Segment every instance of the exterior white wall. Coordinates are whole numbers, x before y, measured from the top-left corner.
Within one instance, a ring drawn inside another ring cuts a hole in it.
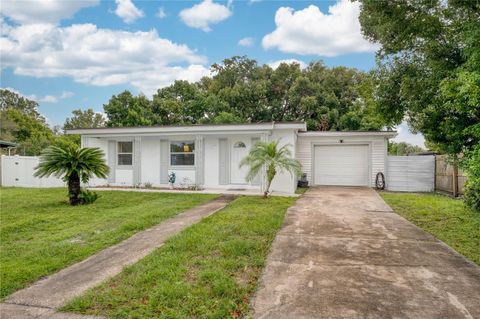
[[[103,151],[105,163],[108,163],[108,140],[107,140],[103,138],[83,137],[82,140],[82,147],[99,148]],[[101,179],[94,176],[95,177],[92,177],[88,183],[89,186],[95,186],[104,185],[108,184],[107,179]]]
[[[381,172],[385,174],[386,170],[387,146],[387,139],[383,136],[344,136],[340,137],[328,136],[303,136],[299,134],[297,139],[296,148],[296,156],[302,165],[303,172],[307,174],[307,179],[311,184],[313,180],[311,168],[314,158],[314,154],[312,154],[313,144],[339,144],[342,139],[344,144],[353,143],[364,143],[369,145],[370,184],[372,187],[375,186],[375,178],[377,173]]]
[[[143,137],[141,143],[141,184],[150,183],[154,186],[160,185],[160,140],[157,138],[147,138]]]
[[[282,173],[278,172],[274,178],[271,186],[271,190],[275,192],[290,193],[294,193],[296,189],[298,177],[287,172]],[[279,147],[289,144],[290,146],[290,150],[292,153],[292,157],[296,159],[296,142],[297,136],[293,130],[275,130],[269,137],[269,141],[279,140]]]
[[[34,177],[35,168],[39,163],[39,157],[31,156],[10,156],[2,155],[0,160],[1,182],[0,186],[29,187],[41,187],[45,188],[52,187],[63,187],[67,184],[60,178],[53,176],[46,178],[40,178]]]
[[[133,170],[131,169],[116,169],[115,176],[115,185],[126,186],[131,186],[133,181]]]
[[[219,187],[219,140],[217,136],[210,136],[205,138],[204,143],[204,167],[205,171],[204,178],[204,185],[207,187]]]
[[[196,184],[196,173],[195,168],[190,168],[188,169],[169,169],[168,171],[169,175],[171,172],[175,172],[176,176],[175,186],[189,185],[193,185]]]

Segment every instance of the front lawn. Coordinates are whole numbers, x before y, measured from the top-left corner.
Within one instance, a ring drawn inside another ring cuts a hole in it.
[[[67,205],[67,190],[63,188],[47,189],[1,188],[0,239],[0,279],[1,284],[0,297],[3,298],[16,290],[24,287],[42,277],[88,257],[98,251],[126,239],[135,233],[156,224],[185,210],[214,198],[216,195],[148,193],[116,191],[99,191],[100,197],[94,204],[74,207]]]
[[[257,285],[272,242],[283,221],[286,209],[293,204],[295,198],[275,197],[264,199],[257,197],[241,197],[232,202],[224,209],[181,232],[166,242],[166,244],[136,264],[129,267],[120,274],[69,303],[63,310],[119,318],[235,318],[243,316],[248,313],[250,299]]]
[[[471,260],[480,265],[480,214],[473,211],[465,207],[462,201],[450,198],[442,195],[426,194],[394,193],[382,192],[381,195],[384,199],[394,210],[397,213],[405,218],[441,240]]]

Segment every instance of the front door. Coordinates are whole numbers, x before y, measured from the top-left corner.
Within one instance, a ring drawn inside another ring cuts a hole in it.
[[[249,167],[245,166],[241,168],[239,166],[242,159],[248,155],[248,149],[245,141],[239,140],[233,142],[231,148],[231,184],[247,184],[245,178],[248,172],[248,168]]]

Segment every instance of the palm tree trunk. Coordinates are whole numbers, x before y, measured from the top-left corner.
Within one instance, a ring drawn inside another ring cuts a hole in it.
[[[80,180],[78,174],[74,173],[72,173],[69,178],[68,183],[69,199],[70,205],[75,206],[80,204],[79,193],[80,195]]]
[[[267,186],[264,192],[264,194],[263,198],[267,198],[268,196],[269,190],[274,177],[276,174],[276,170],[273,164],[271,164],[268,169],[267,172]]]

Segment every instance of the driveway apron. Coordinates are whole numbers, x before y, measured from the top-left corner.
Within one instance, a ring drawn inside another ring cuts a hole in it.
[[[443,243],[393,212],[377,193],[369,188],[320,187],[311,189],[288,210],[286,219],[273,244],[261,282],[260,287],[252,301],[254,318],[464,318],[480,318],[480,268]]]

